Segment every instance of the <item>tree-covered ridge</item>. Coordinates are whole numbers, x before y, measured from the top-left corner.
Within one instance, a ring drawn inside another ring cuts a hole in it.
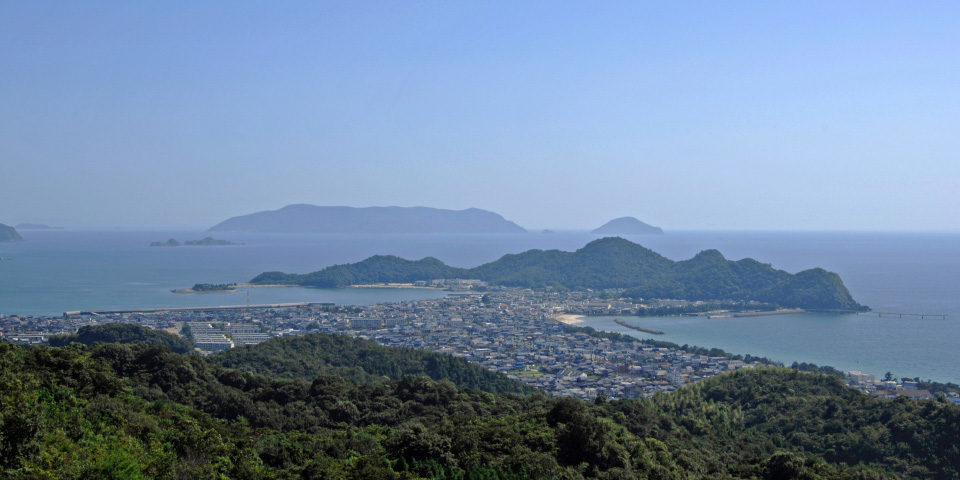
[[[353,383],[340,376],[320,375],[310,380],[280,378],[224,368],[194,355],[179,355],[157,345],[96,344],[92,347],[31,348],[0,342],[0,472],[9,478],[445,478],[752,479],[815,479],[957,478],[960,464],[960,408],[944,402],[876,399],[846,388],[836,378],[779,368],[763,368],[726,374],[650,399],[585,402],[571,398],[551,399],[541,395],[495,395],[417,376],[386,383]]]
[[[81,327],[76,334],[52,336],[48,343],[54,347],[66,346],[73,342],[78,342],[92,347],[96,342],[111,343],[134,344],[139,343],[143,344],[162,345],[177,353],[189,353],[194,351],[193,345],[187,340],[181,337],[162,330],[151,329],[137,324],[115,323],[102,325]]]
[[[447,278],[466,278],[469,274],[469,270],[447,266],[437,259],[429,257],[416,261],[407,260],[391,255],[377,255],[357,263],[351,264],[333,265],[322,270],[306,274],[288,274],[280,272],[266,272],[259,275],[249,282],[253,284],[289,284],[325,288],[335,288],[353,285],[381,283],[409,283],[424,279]]]
[[[865,395],[844,385],[837,376],[814,374],[779,367],[738,371],[705,380],[679,390],[676,394],[657,396],[653,400],[656,410],[674,420],[679,427],[678,437],[686,438],[686,444],[699,444],[701,449],[722,449],[731,447],[722,441],[731,426],[752,436],[755,444],[797,449],[833,463],[883,466],[908,478],[960,478],[960,432],[960,408],[943,400],[918,401],[901,398],[893,401]],[[647,421],[637,421],[643,415],[635,415],[637,403],[630,401],[610,402],[609,407],[625,415],[609,414],[616,418],[624,418],[623,425],[638,435],[658,426]]]
[[[675,262],[639,245],[618,237],[609,237],[593,241],[574,252],[532,250],[518,254],[506,255],[499,260],[470,269],[451,268],[434,258],[411,261],[392,256],[374,256],[358,263],[332,266],[316,272],[301,275],[276,272],[263,273],[250,281],[255,284],[288,284],[330,288],[359,284],[409,282],[439,278],[477,278],[492,284],[532,288],[585,289],[627,289],[627,297],[664,299],[754,301],[773,304],[786,308],[861,310],[866,309],[854,300],[838,275],[818,268],[791,274],[752,259],[728,261],[717,250],[707,250],[688,260]]]
[[[423,375],[435,380],[446,379],[461,388],[476,389],[491,393],[529,393],[533,390],[521,382],[512,380],[502,374],[494,372],[451,355],[416,349],[381,346],[374,341],[341,335],[311,334],[302,336],[276,338],[260,344],[230,349],[208,357],[208,361],[224,367],[266,375],[274,377],[311,380],[318,375],[333,375],[345,378],[355,383],[382,383],[399,380],[410,375]]]

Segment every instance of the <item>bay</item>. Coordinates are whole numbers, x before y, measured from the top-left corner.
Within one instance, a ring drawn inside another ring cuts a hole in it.
[[[471,267],[534,248],[572,251],[599,237],[585,232],[570,232],[491,235],[296,235],[219,233],[214,236],[244,245],[209,247],[148,247],[151,241],[202,239],[209,233],[193,231],[50,231],[22,231],[25,242],[0,244],[0,268],[0,315],[59,315],[68,310],[176,307],[245,304],[249,293],[251,304],[310,301],[357,305],[440,297],[447,292],[410,289],[354,289],[256,288],[237,293],[175,294],[170,291],[200,283],[244,283],[263,271],[306,273],[334,264],[355,262],[380,253],[415,259],[432,256],[454,266]],[[695,319],[643,319],[651,327],[667,332],[663,339],[678,343],[722,348],[733,353],[758,355],[785,362],[804,361],[850,369],[960,383],[960,365],[954,358],[960,349],[960,233],[738,232],[668,232],[664,235],[625,237],[674,260],[685,260],[706,249],[716,249],[729,259],[753,258],[790,272],[819,267],[838,273],[857,301],[877,311],[948,315],[944,318],[808,315],[713,320]],[[622,330],[605,327],[602,319],[590,319],[603,329]]]

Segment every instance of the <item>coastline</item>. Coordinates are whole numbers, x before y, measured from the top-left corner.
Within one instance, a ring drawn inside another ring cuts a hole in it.
[[[188,294],[197,293],[201,294],[212,293],[234,293],[239,291],[241,289],[237,288],[223,289],[198,291],[191,288],[184,289],[177,289],[171,290],[172,293],[181,294]]]
[[[281,288],[302,287],[298,285],[282,284],[252,284],[246,283],[244,284],[238,284],[229,289],[212,290],[204,291],[198,291],[191,288],[177,289],[169,290],[173,293],[183,294],[200,293],[233,293],[248,288]]]
[[[408,289],[440,290],[444,290],[444,288],[427,286],[418,286],[411,283],[381,283],[377,284],[360,284],[347,286],[346,288],[385,288]]]
[[[645,333],[657,335],[662,335],[665,333],[662,331],[653,329],[632,324],[627,322],[620,318],[616,318],[615,321],[618,324],[625,327]]]
[[[796,308],[798,309],[781,309],[770,311],[760,311],[746,312],[732,313],[732,317],[744,317],[767,316],[779,315],[807,313],[807,310]]]

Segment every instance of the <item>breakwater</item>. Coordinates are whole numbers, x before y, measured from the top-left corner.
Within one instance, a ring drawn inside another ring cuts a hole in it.
[[[656,330],[635,325],[629,323],[617,317],[614,321],[618,324],[627,328],[630,328],[642,332],[657,335],[662,335],[665,333],[662,331]]]
[[[92,316],[116,314],[145,314],[165,312],[172,312],[219,311],[254,309],[291,308],[317,306],[334,306],[334,303],[318,302],[298,302],[296,303],[285,303],[253,305],[240,305],[200,307],[149,308],[143,309],[99,310],[89,310],[67,311],[63,314],[64,317],[75,316]]]

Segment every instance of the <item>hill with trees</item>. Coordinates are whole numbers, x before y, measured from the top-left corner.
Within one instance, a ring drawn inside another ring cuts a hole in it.
[[[888,400],[869,397],[846,387],[834,377],[781,368],[757,368],[729,373],[652,398],[585,401],[541,395],[492,394],[416,375],[384,383],[355,383],[339,375],[320,374],[310,379],[284,377],[266,363],[263,373],[227,368],[196,355],[175,354],[162,345],[97,343],[89,347],[76,342],[66,347],[29,347],[0,342],[0,473],[11,478],[252,478],[517,479],[521,478],[674,479],[713,478],[740,479],[829,479],[958,478],[960,474],[960,408],[941,400]],[[309,359],[315,351],[289,352],[295,361]]]
[[[91,326],[83,326],[74,334],[52,336],[49,341],[50,345],[56,347],[67,346],[74,342],[81,343],[88,346],[92,346],[98,342],[107,343],[163,345],[175,353],[189,353],[194,351],[194,347],[191,342],[177,335],[161,330],[152,329],[135,324],[121,323],[110,323],[110,324]]]
[[[421,375],[436,380],[447,380],[461,388],[470,388],[492,393],[529,393],[533,390],[521,382],[513,380],[502,374],[494,372],[451,355],[409,348],[383,347],[374,341],[339,335],[312,334],[303,336],[276,338],[261,344],[230,349],[208,357],[208,361],[224,367],[282,378],[311,380],[318,375],[336,375],[357,383],[383,383],[400,380],[408,375]]]
[[[336,265],[308,274],[263,273],[249,282],[255,284],[283,284],[330,288],[361,284],[384,283],[404,283],[441,278],[476,278],[495,285],[578,290],[587,289],[626,289],[624,296],[638,298],[665,298],[691,300],[755,301],[791,308],[851,310],[861,311],[867,309],[854,300],[838,275],[818,268],[792,274],[751,259],[728,261],[717,250],[707,250],[688,260],[675,262],[646,248],[618,237],[608,237],[593,241],[575,252],[532,250],[518,254],[506,255],[496,261],[470,269],[449,267],[433,257],[412,261],[393,256],[375,256],[354,264]]]

